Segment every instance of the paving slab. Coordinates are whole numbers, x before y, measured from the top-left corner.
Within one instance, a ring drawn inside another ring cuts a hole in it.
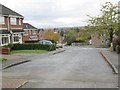
[[[12,89],[10,90],[14,89],[12,90],[19,88],[25,84],[27,83],[27,81],[22,79],[2,79],[2,88],[6,90],[7,89]]]
[[[118,69],[118,59],[120,58],[118,58],[120,54],[115,53],[117,52],[112,52],[108,50],[102,50],[101,52],[107,57],[114,66]]]
[[[29,61],[27,57],[26,56],[16,55],[3,55],[1,56],[7,59],[7,60],[2,62],[2,69],[5,69],[12,66],[23,63]]]

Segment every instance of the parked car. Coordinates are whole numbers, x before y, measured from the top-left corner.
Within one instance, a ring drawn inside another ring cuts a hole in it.
[[[92,45],[92,40],[90,38],[89,43],[89,45]]]
[[[41,40],[40,39],[39,44],[49,44],[47,45],[53,44],[51,41],[47,40]]]
[[[63,48],[63,44],[61,43],[59,43],[55,45],[59,48]]]

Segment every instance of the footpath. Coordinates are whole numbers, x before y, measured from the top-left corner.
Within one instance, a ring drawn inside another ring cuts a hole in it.
[[[113,70],[114,73],[117,74],[118,74],[118,70],[119,62],[118,62],[120,58],[120,54],[115,53],[117,52],[111,51],[108,49],[106,50],[101,50],[100,52],[103,57],[107,62]]]
[[[32,61],[28,58],[33,57],[35,57],[41,54],[38,54],[32,53],[32,55],[27,53],[25,54],[20,54],[6,55],[2,55],[2,57],[7,59],[7,60],[2,62],[2,70],[5,70],[6,69],[14,66],[17,65],[27,62]],[[2,90],[14,90],[19,88],[25,84],[28,82],[26,80],[18,79],[12,79],[2,78]],[[57,54],[65,51],[65,49],[63,48],[59,49],[55,50],[57,51],[53,51],[46,53],[43,54],[52,55]]]

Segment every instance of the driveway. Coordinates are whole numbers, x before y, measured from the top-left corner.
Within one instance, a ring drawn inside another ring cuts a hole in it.
[[[23,88],[117,88],[118,84],[118,76],[115,74],[113,74],[112,70],[100,54],[99,51],[100,49],[93,48],[77,47],[66,47],[66,51],[61,53],[52,55],[53,54],[47,54],[43,56],[39,55],[41,56],[37,55],[36,57],[31,57],[29,58],[33,60],[30,62],[26,63],[16,66],[3,70],[3,80],[4,78],[13,79],[23,79],[28,81],[29,83],[22,87]]]

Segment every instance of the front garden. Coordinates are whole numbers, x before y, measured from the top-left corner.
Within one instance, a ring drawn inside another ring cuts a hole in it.
[[[2,61],[6,61],[7,59],[0,57],[0,63]]]
[[[50,51],[56,50],[56,45],[54,44],[47,45],[39,44],[11,44],[4,46],[1,48],[6,50],[2,50],[2,52],[3,54],[7,52],[8,49],[8,53],[6,54],[10,54],[21,53],[44,53]],[[10,49],[10,53],[9,51]],[[5,51],[5,52],[4,53],[4,51]]]
[[[49,51],[45,50],[13,50],[9,53],[11,54],[24,53],[40,53],[38,54],[42,53],[45,53]]]

